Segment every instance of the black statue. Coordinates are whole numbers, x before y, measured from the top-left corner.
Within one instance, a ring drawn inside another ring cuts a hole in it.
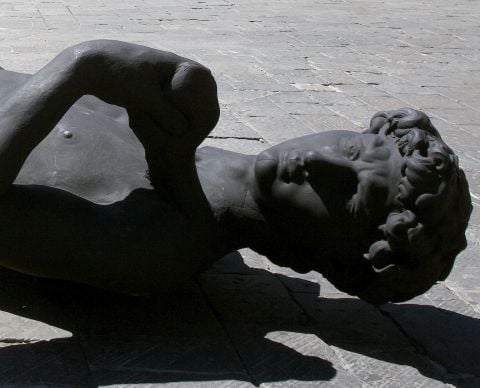
[[[231,251],[247,246],[266,256],[273,262],[300,272],[319,271],[338,288],[372,303],[406,300],[421,293],[449,274],[456,255],[466,246],[465,231],[472,208],[467,183],[456,157],[423,113],[410,109],[378,113],[373,117],[370,129],[362,134],[346,131],[333,131],[292,139],[256,155],[245,155],[209,147],[196,149],[215,125],[219,117],[216,84],[209,70],[194,61],[165,52],[117,41],[92,41],[69,47],[33,76],[0,70],[0,195],[0,265],[40,277],[68,280],[131,294],[144,294],[169,291]]]

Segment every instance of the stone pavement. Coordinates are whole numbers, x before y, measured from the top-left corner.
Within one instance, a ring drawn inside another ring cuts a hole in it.
[[[473,0],[400,1],[382,0],[84,0],[0,1],[0,67],[33,73],[62,49],[73,43],[94,38],[119,39],[168,50],[198,60],[211,68],[218,81],[223,116],[207,144],[253,153],[290,137],[331,129],[363,130],[375,111],[406,106],[424,109],[458,155],[469,179],[475,208],[468,232],[469,248],[459,257],[451,276],[426,294],[406,303],[376,308],[337,291],[317,274],[300,275],[273,265],[249,250],[231,254],[190,284],[172,300],[123,298],[77,287],[37,280],[6,271],[0,273],[0,386],[110,386],[155,385],[216,387],[278,386],[393,387],[480,386],[480,270],[479,266],[480,146],[480,2]]]

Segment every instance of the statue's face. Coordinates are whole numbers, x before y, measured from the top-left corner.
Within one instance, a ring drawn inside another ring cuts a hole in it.
[[[360,208],[374,205],[367,211],[375,220],[377,226],[384,222],[388,209],[392,207],[395,197],[398,193],[401,157],[396,144],[392,139],[372,134],[363,134],[347,131],[332,131],[296,138],[268,149],[257,156],[255,167],[255,174],[259,201],[266,211],[268,219],[284,234],[299,244],[322,250],[330,249],[332,244],[341,245],[341,249],[351,249],[351,241],[345,241],[353,225],[353,211],[357,213]]]
[[[357,191],[359,183],[362,179],[373,185],[384,185],[385,203],[392,201],[398,191],[401,157],[393,140],[373,134],[363,134],[347,131],[331,131],[292,139],[268,149],[257,156],[255,167],[256,180],[262,200],[278,207],[292,207],[308,215],[322,219],[334,217],[336,211],[346,210],[349,202]]]

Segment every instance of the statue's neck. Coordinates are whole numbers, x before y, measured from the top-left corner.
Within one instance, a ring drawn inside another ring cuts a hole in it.
[[[299,251],[292,248],[291,244],[279,235],[266,220],[257,201],[258,195],[254,172],[254,167],[256,156],[244,155],[213,148],[205,148],[197,151],[197,169],[202,186],[216,219],[223,252],[227,253],[241,248],[248,247],[266,256],[273,262],[282,266],[288,266],[299,272],[307,272],[312,269],[310,261],[311,252]]]
[[[236,153],[209,147],[197,150],[197,169],[202,186],[218,223],[219,228],[226,245],[226,250],[234,250],[246,247],[256,248],[259,243],[267,241],[271,232],[256,202],[254,193],[255,187],[254,170],[255,156]]]

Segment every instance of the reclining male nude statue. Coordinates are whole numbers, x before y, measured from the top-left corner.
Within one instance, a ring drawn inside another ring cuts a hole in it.
[[[174,54],[127,43],[101,40],[78,44],[63,51],[33,76],[0,70],[0,266],[41,277],[66,280],[136,295],[169,292],[231,251],[247,246],[270,259],[274,263],[304,273],[313,270],[322,274],[339,289],[373,303],[404,301],[428,290],[435,282],[446,278],[458,253],[466,247],[465,231],[471,210],[468,186],[457,159],[424,114],[412,109],[376,113],[367,132],[333,131],[304,136],[279,144],[257,155],[245,155],[210,147],[196,149],[217,123],[219,112],[215,82],[209,70],[200,64]]]

